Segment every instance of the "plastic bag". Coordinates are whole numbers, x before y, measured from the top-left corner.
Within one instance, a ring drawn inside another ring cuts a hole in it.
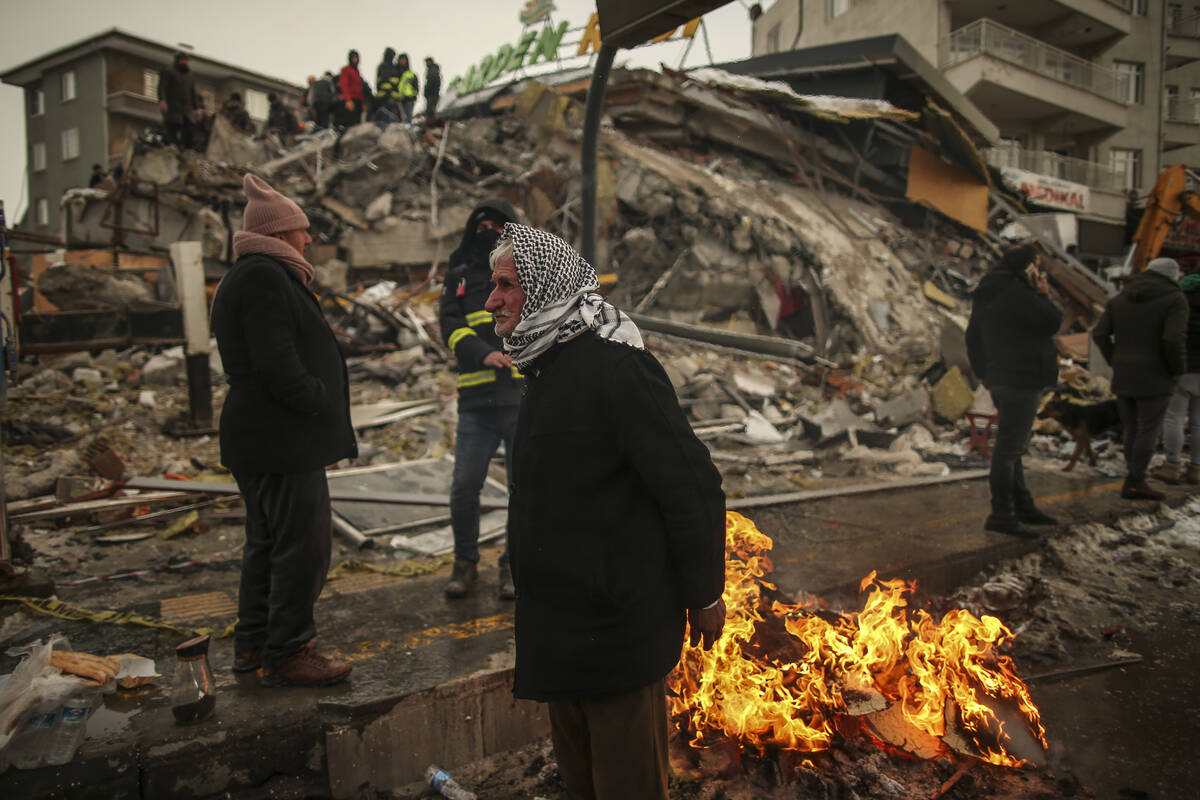
[[[74,676],[64,675],[50,664],[51,651],[55,649],[70,649],[66,638],[58,634],[53,634],[44,643],[39,640],[23,647],[8,649],[7,654],[11,656],[25,656],[0,687],[0,749],[5,749],[30,712],[45,701],[62,703],[70,694],[79,690],[81,686],[80,680]]]

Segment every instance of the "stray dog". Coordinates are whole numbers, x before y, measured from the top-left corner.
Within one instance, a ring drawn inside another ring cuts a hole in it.
[[[1094,466],[1098,463],[1095,454],[1091,447],[1092,439],[1108,431],[1118,431],[1122,428],[1116,399],[1093,404],[1080,404],[1072,401],[1062,394],[1055,393],[1036,416],[1041,419],[1056,419],[1074,440],[1076,446],[1063,471],[1071,471],[1076,465],[1081,455],[1086,453],[1089,465]]]

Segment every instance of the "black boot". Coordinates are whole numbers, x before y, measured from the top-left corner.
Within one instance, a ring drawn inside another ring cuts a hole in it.
[[[1161,501],[1165,499],[1165,495],[1149,486],[1144,478],[1135,479],[1133,478],[1127,478],[1124,483],[1121,492],[1122,499]]]
[[[1027,525],[1057,525],[1060,520],[1040,510],[1033,503],[1032,498],[1026,503],[1018,503],[1015,515],[1016,520]]]
[[[985,522],[985,530],[1026,538],[1038,538],[1038,532],[1031,528],[1027,527],[1016,517],[999,517],[992,513]]]

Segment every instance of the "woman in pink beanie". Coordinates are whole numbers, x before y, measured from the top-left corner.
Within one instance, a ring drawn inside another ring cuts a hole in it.
[[[212,309],[212,326],[230,385],[220,419],[221,458],[235,477],[246,505],[246,539],[243,555],[235,645],[235,672],[248,672],[262,668],[263,685],[321,686],[343,681],[352,667],[319,655],[315,646],[314,605],[323,587],[331,553],[331,512],[325,466],[358,454],[350,418],[347,374],[343,356],[309,286],[315,273],[304,252],[310,241],[307,218],[298,205],[252,174],[243,179],[247,199],[242,230],[233,235],[236,262],[217,290]]]

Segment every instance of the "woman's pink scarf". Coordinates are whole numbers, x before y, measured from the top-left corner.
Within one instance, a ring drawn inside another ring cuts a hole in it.
[[[233,234],[233,247],[235,259],[250,254],[263,254],[277,259],[282,262],[294,272],[307,287],[314,280],[315,268],[292,247],[283,241],[271,236],[245,231],[238,231]]]

